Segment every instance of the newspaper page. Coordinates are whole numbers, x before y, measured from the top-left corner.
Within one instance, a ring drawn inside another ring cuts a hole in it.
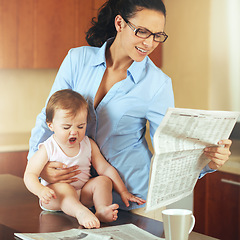
[[[116,240],[147,240],[145,239],[152,240],[158,240],[165,239],[156,236],[140,228],[133,224],[122,224],[124,225],[120,225],[95,229],[83,230],[87,233],[89,232],[93,233],[106,235],[111,236],[111,239]]]
[[[112,239],[111,236],[101,235],[89,232],[84,232],[83,230],[77,229],[71,229],[69,230],[57,232],[43,233],[14,233],[15,236],[21,239],[26,240],[64,240],[69,239],[73,240],[78,239],[91,240],[108,240]]]
[[[96,229],[73,229],[59,232],[43,233],[15,233],[14,235],[19,238],[25,240],[64,240],[68,239],[75,240],[79,239],[90,240],[126,240],[159,240],[163,239],[156,236],[140,228],[133,224],[124,224],[122,225],[113,226]]]
[[[153,138],[153,143],[155,152],[152,158],[151,163],[148,196],[147,195],[146,211],[148,211],[163,207],[181,199],[191,194],[198,179],[200,173],[204,166],[206,166],[210,160],[203,154],[205,147],[216,146],[220,140],[228,139],[239,116],[239,112],[197,110],[176,108],[169,108],[162,122],[158,128]]]

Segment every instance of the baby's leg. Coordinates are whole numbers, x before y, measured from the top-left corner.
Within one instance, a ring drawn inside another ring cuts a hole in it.
[[[84,186],[82,189],[80,199],[83,204],[88,207],[95,206],[96,212],[95,214],[100,221],[103,222],[111,222],[116,220],[119,206],[118,204],[112,204],[112,181],[107,177],[103,176],[99,176],[89,180]]]
[[[79,201],[79,197],[74,187],[69,184],[65,183],[55,183],[47,186],[51,188],[55,191],[57,197],[56,199],[52,199],[49,204],[43,204],[43,207],[54,210],[60,210],[60,209],[67,214],[71,216],[76,217],[80,225],[82,225],[86,228],[98,228],[100,227],[100,223],[96,216],[87,208]]]

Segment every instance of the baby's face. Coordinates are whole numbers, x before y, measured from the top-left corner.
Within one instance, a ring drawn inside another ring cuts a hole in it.
[[[82,141],[85,136],[87,124],[87,110],[82,110],[77,112],[76,116],[74,116],[70,115],[68,111],[63,109],[56,109],[52,123],[47,124],[51,130],[54,131],[55,137],[55,139],[60,146],[71,147],[79,147],[79,143]]]

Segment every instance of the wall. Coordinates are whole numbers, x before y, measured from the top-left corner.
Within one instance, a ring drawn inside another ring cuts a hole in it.
[[[35,120],[37,115],[41,110],[44,107],[46,99],[49,93],[56,74],[57,70],[53,69],[47,70],[4,70],[0,69],[0,96],[1,100],[0,109],[1,116],[0,121],[0,134],[5,133],[13,133],[30,132],[32,128],[35,124]]]
[[[169,34],[169,38],[163,48],[163,69],[168,75],[172,77],[176,103],[176,107],[195,108],[215,110],[240,111],[240,70],[239,66],[240,62],[240,17],[239,13],[240,9],[240,4],[239,0],[205,0],[201,1],[181,0],[164,1],[168,12],[166,28],[165,31]]]
[[[167,19],[165,31],[170,36],[163,46],[163,71],[172,78],[175,98],[176,107],[208,109],[209,97],[209,49],[209,41],[210,1],[208,0],[197,1],[187,0],[173,0],[169,1],[165,1],[167,12]]]
[[[239,16],[240,8],[240,0],[212,0],[211,3],[210,35],[210,66],[211,70],[210,99],[209,105],[211,109],[216,109],[236,111],[240,111],[240,62],[240,14]]]
[[[169,36],[168,40],[163,45],[163,65],[162,70],[172,78],[175,100],[175,106],[183,108],[208,109],[209,105],[210,68],[209,61],[210,51],[209,53],[210,34],[210,1],[206,0],[199,1],[185,0],[172,0],[170,1],[165,1],[167,12],[167,19],[165,31]],[[193,193],[187,197],[166,207],[168,208],[181,208],[193,210]]]

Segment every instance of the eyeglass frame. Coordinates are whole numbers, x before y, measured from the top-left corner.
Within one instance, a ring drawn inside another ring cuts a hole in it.
[[[165,32],[152,33],[149,29],[142,27],[140,28],[139,26],[138,28],[134,27],[134,25],[128,20],[123,17],[122,17],[123,19],[130,28],[134,31],[135,35],[136,36],[142,39],[146,39],[153,35],[153,40],[156,42],[160,43],[164,43],[167,40],[168,36]],[[144,38],[137,35],[137,34],[140,29],[144,29],[148,31],[151,34],[148,37]],[[162,41],[156,41],[155,38],[155,36],[158,34],[160,34],[164,36],[166,38]]]

